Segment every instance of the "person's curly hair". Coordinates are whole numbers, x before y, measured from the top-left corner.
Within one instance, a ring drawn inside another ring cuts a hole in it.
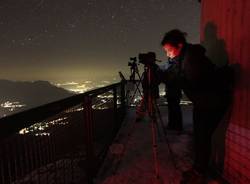
[[[166,33],[165,34],[161,42],[161,45],[164,46],[166,44],[170,44],[175,47],[178,47],[178,44],[183,43],[181,44],[186,44],[186,39],[187,33],[181,31],[177,29],[174,29]]]

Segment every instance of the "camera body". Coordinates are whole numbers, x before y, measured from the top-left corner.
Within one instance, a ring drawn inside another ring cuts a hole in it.
[[[145,65],[151,65],[155,64],[156,58],[156,54],[153,52],[150,52],[146,53],[139,53],[138,59],[139,57],[139,63],[141,63]]]

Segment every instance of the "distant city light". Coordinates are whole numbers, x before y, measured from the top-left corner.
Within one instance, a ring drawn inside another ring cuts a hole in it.
[[[76,82],[72,82],[74,81],[70,82],[60,83],[55,84],[58,86],[62,86],[73,85],[78,85],[78,83]]]
[[[83,93],[87,91],[86,89],[67,89],[70,91],[77,93]]]
[[[21,129],[18,133],[22,135],[30,133],[35,132],[35,135],[38,136],[46,136],[44,135],[49,136],[50,134],[46,132],[45,131],[45,130],[55,125],[66,125],[70,122],[66,121],[64,121],[68,119],[68,117],[62,117],[48,121],[41,122],[37,123],[34,124],[29,127]]]
[[[42,132],[44,133],[36,133],[35,136],[50,136],[50,133]]]
[[[92,81],[86,81],[83,83],[88,84],[92,83]]]
[[[21,103],[16,101],[14,102],[7,101],[1,104],[0,105],[3,109],[4,108],[8,109],[8,111],[12,112],[16,110],[17,108],[21,108],[27,105],[25,104],[21,104]]]

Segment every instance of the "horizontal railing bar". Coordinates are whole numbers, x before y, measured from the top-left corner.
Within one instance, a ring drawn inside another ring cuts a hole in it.
[[[21,112],[8,116],[4,117],[0,119],[0,140],[1,140],[7,137],[12,134],[17,132],[21,129],[30,126],[35,123],[43,120],[49,117],[57,114],[67,109],[80,104],[84,103],[84,97],[86,96],[95,97],[98,95],[102,94],[119,86],[123,83],[122,82],[118,82],[104,87],[99,88],[86,92],[82,94],[73,95],[73,96],[60,100],[47,104],[37,107]]]

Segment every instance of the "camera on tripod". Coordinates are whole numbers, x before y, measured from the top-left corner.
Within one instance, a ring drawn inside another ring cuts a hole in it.
[[[139,53],[138,59],[139,57],[139,63],[141,63],[145,65],[152,65],[156,62],[154,61],[158,61],[156,59],[156,54],[153,52],[150,52],[146,53]]]
[[[136,67],[137,63],[137,58],[135,57],[130,57],[130,60],[133,62],[128,62],[128,66],[130,66],[132,68]]]
[[[128,80],[134,84],[135,84],[136,89],[135,89],[131,99],[132,103],[133,102],[136,96],[136,94],[138,91],[141,97],[146,96],[148,96],[149,91],[151,95],[152,93],[152,97],[157,98],[159,97],[159,89],[158,85],[160,84],[159,72],[160,74],[159,67],[156,63],[156,61],[161,61],[156,59],[156,54],[153,52],[148,52],[146,53],[140,53],[138,54],[138,58],[139,62],[137,64],[137,57],[130,57],[130,62],[128,62],[128,66],[130,66],[130,72],[131,74]],[[144,70],[141,76],[138,66],[140,63],[144,65]],[[140,89],[140,84],[142,87],[142,89]]]

